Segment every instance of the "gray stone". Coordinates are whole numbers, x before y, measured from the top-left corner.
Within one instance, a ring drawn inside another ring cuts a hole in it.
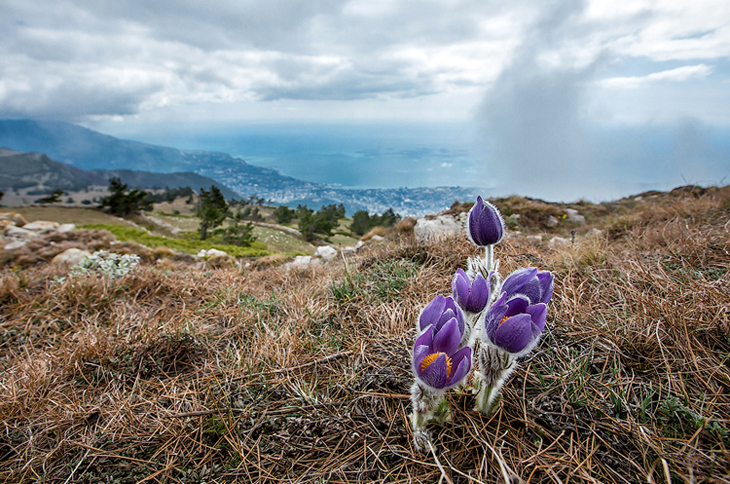
[[[434,218],[422,218],[418,219],[414,228],[414,235],[418,241],[424,241],[437,240],[443,237],[461,234],[465,230],[465,226],[468,216],[459,216],[459,220],[449,214],[438,215]]]
[[[357,242],[355,246],[355,250],[359,250],[366,244],[361,240]]]
[[[371,237],[371,241],[376,242],[380,242],[386,239],[383,237],[379,235],[374,235]]]
[[[579,213],[576,209],[568,208],[566,211],[568,221],[580,223],[578,224],[585,224],[586,222],[585,217]]]
[[[570,247],[571,243],[570,240],[560,237],[553,237],[548,243],[548,247],[551,249],[558,249]]]
[[[593,228],[587,232],[585,236],[587,238],[599,238],[603,237],[604,233],[601,229]]]
[[[91,255],[90,252],[76,248],[70,248],[55,256],[50,262],[54,265],[69,268],[74,266],[81,262],[85,257]]]
[[[5,236],[11,238],[18,240],[27,241],[34,238],[38,236],[37,232],[14,226],[6,227]]]
[[[17,249],[23,247],[27,244],[28,240],[14,240],[4,245],[4,249],[7,250],[12,250]]]
[[[547,226],[552,228],[557,226],[559,222],[557,218],[553,216],[549,216],[549,217],[546,223]]]
[[[337,250],[330,246],[321,246],[316,249],[314,256],[316,257],[320,257],[325,260],[329,261],[337,257]]]
[[[66,233],[72,231],[76,229],[76,225],[74,224],[69,223],[67,224],[61,224],[56,230],[57,232],[62,233]]]
[[[229,255],[225,252],[217,249],[202,249],[198,252],[197,257],[201,258],[212,257],[223,256],[227,256]]]
[[[285,265],[286,267],[303,269],[309,266],[313,265],[317,265],[321,263],[321,259],[315,258],[312,256],[295,256],[294,260]]]
[[[44,221],[37,221],[28,223],[23,226],[23,229],[32,231],[40,233],[45,233],[53,231],[57,229],[60,224],[56,222]]]

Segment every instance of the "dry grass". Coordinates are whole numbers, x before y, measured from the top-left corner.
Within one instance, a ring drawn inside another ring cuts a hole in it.
[[[230,266],[218,269],[177,260],[143,264],[133,275],[116,282],[93,277],[51,283],[58,270],[42,262],[20,270],[3,270],[0,287],[0,478],[7,482],[439,482],[658,482],[726,482],[730,471],[730,236],[727,223],[730,207],[724,192],[690,193],[630,210],[606,239],[594,239],[564,251],[548,252],[517,241],[498,247],[504,272],[529,264],[557,273],[546,336],[506,386],[500,410],[489,420],[473,410],[473,396],[452,392],[454,424],[435,429],[434,453],[415,452],[408,423],[409,353],[419,310],[435,295],[448,293],[452,272],[476,252],[463,237],[423,246],[407,241],[372,248],[356,258],[299,271],[277,266],[246,270]]]

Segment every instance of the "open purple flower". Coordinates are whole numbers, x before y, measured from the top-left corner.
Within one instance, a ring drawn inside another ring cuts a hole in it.
[[[474,244],[481,247],[485,247],[499,243],[504,236],[505,226],[502,216],[497,208],[489,202],[483,200],[480,195],[475,204],[470,211],[468,219],[468,231],[469,237]]]
[[[527,297],[531,304],[542,303],[546,304],[550,301],[553,291],[553,284],[554,276],[549,272],[538,272],[538,268],[529,267],[516,270],[506,278],[502,286],[502,291],[506,293],[508,299],[512,298],[515,294],[521,294]]]
[[[507,301],[507,293],[503,293],[500,297],[488,310],[485,317],[485,331],[487,339],[490,343],[508,353],[518,356],[526,355],[537,343],[545,327],[547,312],[547,306],[543,303],[531,304],[526,298],[519,295]]]
[[[465,311],[472,313],[479,313],[486,307],[489,297],[489,286],[487,281],[481,274],[477,274],[473,282],[462,269],[458,269],[452,280],[452,291],[453,297],[459,306]]]
[[[423,332],[427,326],[432,325],[435,331],[440,331],[443,326],[452,319],[456,319],[459,332],[463,334],[465,330],[465,324],[463,315],[461,311],[453,298],[439,295],[430,302],[422,311],[419,317],[419,331]]]
[[[453,317],[440,330],[436,331],[429,325],[416,340],[413,351],[412,369],[418,382],[434,391],[439,392],[458,385],[464,379],[471,369],[472,349],[468,346],[459,349],[462,334],[459,330],[457,320]]]

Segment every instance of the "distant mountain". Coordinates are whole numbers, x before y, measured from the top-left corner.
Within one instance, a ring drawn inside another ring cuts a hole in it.
[[[44,154],[19,152],[12,150],[0,148],[0,189],[12,189],[33,188],[39,191],[46,191],[51,192],[58,189],[66,191],[73,191],[82,189],[92,185],[104,185],[109,182],[101,175],[88,172],[53,160]]]
[[[133,170],[151,173],[191,172],[217,181],[246,198],[253,195],[291,206],[306,204],[313,208],[332,203],[343,203],[350,214],[358,210],[381,212],[390,208],[403,215],[421,215],[440,211],[449,207],[454,200],[474,200],[478,194],[476,189],[456,187],[380,189],[352,189],[334,188],[324,184],[307,182],[283,175],[276,170],[250,165],[225,153],[202,151],[181,150],[119,139],[68,123],[24,120],[0,120],[0,145],[19,151],[41,152],[54,159],[85,170],[109,170],[119,174],[123,170]],[[172,188],[174,184],[158,182],[160,186],[168,185]]]
[[[200,188],[209,189],[212,184],[218,187],[226,199],[241,199],[240,195],[213,179],[189,172],[172,173],[168,174],[127,170],[97,170],[90,172],[53,160],[44,154],[19,152],[0,147],[0,190],[31,189],[36,193],[49,192],[59,189],[66,191],[78,191],[93,185],[107,186],[110,178],[117,177],[133,188],[179,188],[188,186],[199,192]]]

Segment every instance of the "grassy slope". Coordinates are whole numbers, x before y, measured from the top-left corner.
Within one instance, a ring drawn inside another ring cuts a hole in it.
[[[433,428],[437,455],[414,451],[408,422],[409,356],[418,311],[437,294],[448,294],[452,273],[477,251],[463,237],[422,246],[408,241],[372,248],[343,265],[340,260],[300,272],[282,267],[245,271],[171,261],[142,265],[135,274],[117,282],[87,277],[55,284],[49,280],[61,270],[43,263],[21,270],[3,270],[0,282],[0,409],[0,478],[13,483],[43,479],[74,482],[230,482],[438,482],[442,470],[452,482],[502,482],[512,473],[525,482],[722,482],[730,473],[730,367],[730,235],[725,227],[730,213],[730,197],[727,190],[695,196],[680,194],[605,218],[606,235],[557,252],[513,238],[497,247],[503,274],[529,263],[557,274],[545,338],[505,386],[503,402],[492,419],[472,411],[473,396],[452,391],[453,424]]]
[[[16,212],[21,214],[30,222],[41,220],[58,222],[59,223],[73,223],[78,225],[91,224],[118,224],[131,226],[134,225],[121,218],[110,215],[95,209],[67,207],[39,206],[32,207],[13,207],[0,209],[1,212]]]

